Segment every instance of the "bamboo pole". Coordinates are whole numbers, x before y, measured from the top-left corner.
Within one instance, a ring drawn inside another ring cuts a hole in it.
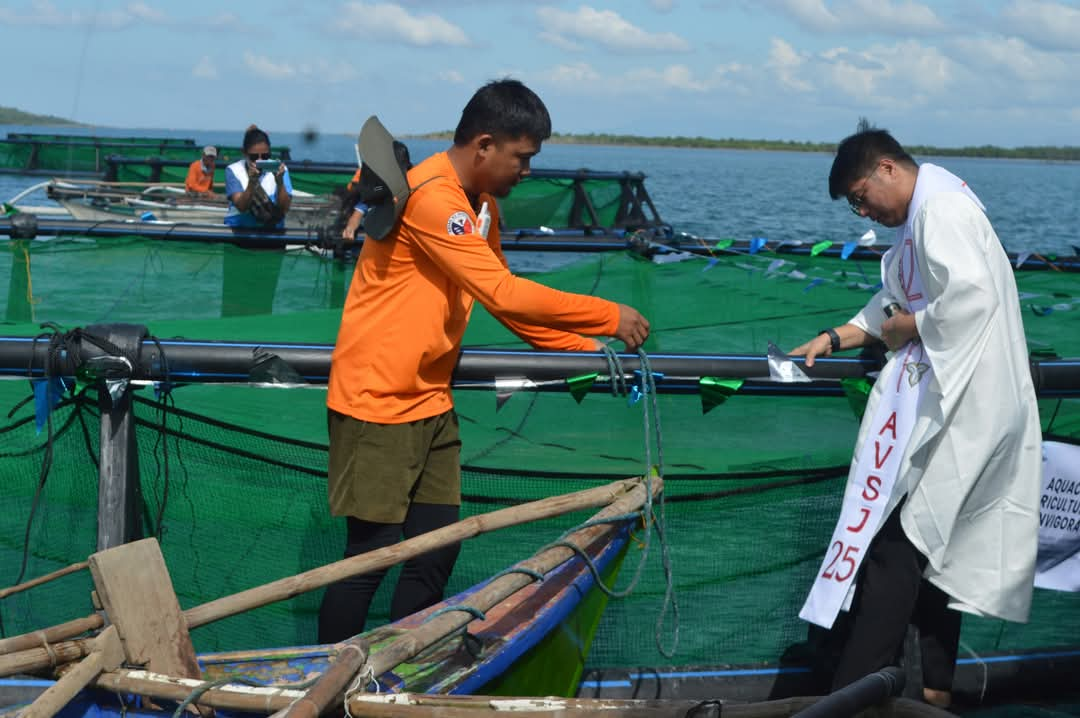
[[[52,644],[41,644],[37,647],[0,656],[0,676],[8,676],[20,673],[33,671],[81,659],[90,654],[93,648],[93,639],[75,639]]]
[[[184,679],[137,670],[120,669],[100,674],[95,684],[98,688],[121,694],[135,694],[157,699],[181,702],[188,698],[194,691],[204,686],[205,682],[194,679]],[[199,697],[198,704],[222,709],[250,712],[260,712],[268,714],[287,708],[293,701],[303,697],[302,691],[268,687],[224,686],[209,689]]]
[[[469,517],[450,525],[387,547],[339,561],[209,602],[185,611],[189,628],[194,628],[243,612],[323,587],[349,577],[389,567],[418,555],[495,530],[611,503],[640,483],[641,479],[629,479],[582,491],[548,498]]]
[[[88,656],[83,659],[35,699],[27,708],[20,712],[20,718],[51,718],[68,704],[71,699],[104,671],[117,669],[124,662],[124,651],[116,626],[109,626],[92,641],[93,648]]]
[[[332,665],[307,692],[304,697],[291,704],[288,709],[281,712],[281,718],[316,718],[341,696],[359,671],[364,667],[369,655],[368,645],[358,637],[344,642]]]
[[[53,572],[30,580],[23,583],[0,590],[0,600],[4,599],[11,595],[16,594],[45,583],[62,577],[78,571],[87,568],[89,562],[83,561],[71,565]]]
[[[184,612],[188,627],[193,628],[243,612],[320,588],[345,578],[392,566],[420,554],[498,529],[608,504],[642,484],[642,479],[628,479],[573,493],[543,499],[470,517],[450,525],[382,549],[358,555],[200,605]],[[105,625],[101,614],[93,614],[84,618],[0,641],[0,650],[7,649],[8,655],[0,655],[0,676],[46,668],[59,662],[50,658],[51,654],[73,656],[63,660],[74,660],[86,655],[67,645],[64,640]],[[49,638],[50,648],[42,648],[42,633]]]

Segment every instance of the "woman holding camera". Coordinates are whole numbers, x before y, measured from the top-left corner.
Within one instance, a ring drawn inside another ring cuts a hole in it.
[[[279,160],[271,159],[271,147],[268,135],[254,124],[245,131],[242,146],[245,157],[230,164],[226,170],[225,192],[229,200],[229,206],[224,221],[225,225],[237,228],[283,228],[285,216],[291,204],[293,190],[287,167]]]

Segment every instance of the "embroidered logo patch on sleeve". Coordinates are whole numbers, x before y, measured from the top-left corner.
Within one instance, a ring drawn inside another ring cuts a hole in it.
[[[449,235],[464,235],[473,233],[474,229],[473,219],[464,211],[458,211],[451,215],[447,222],[447,230]]]

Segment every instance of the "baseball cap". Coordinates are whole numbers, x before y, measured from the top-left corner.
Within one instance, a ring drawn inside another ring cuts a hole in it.
[[[204,156],[210,156],[217,157],[217,152],[216,147],[212,146],[205,146],[202,152]]]
[[[385,238],[395,226],[411,192],[406,175],[408,164],[407,151],[402,164],[399,151],[395,153],[395,140],[374,114],[364,124],[359,136],[358,147],[363,163],[361,182],[375,184],[381,191],[373,199],[364,215],[363,224],[365,234],[377,240]]]

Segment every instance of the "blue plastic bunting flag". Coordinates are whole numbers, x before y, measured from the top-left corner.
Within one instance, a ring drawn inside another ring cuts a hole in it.
[[[52,411],[59,403],[66,390],[66,385],[61,377],[52,377],[48,379],[37,379],[31,380],[34,396],[36,429],[39,434],[45,426]]]
[[[767,243],[767,239],[763,237],[755,237],[750,241],[749,248],[749,253],[753,255],[759,252]]]
[[[841,253],[841,258],[846,261],[851,255],[858,245],[857,241],[852,240],[844,243]]]
[[[803,290],[803,292],[807,292],[811,289],[821,284],[825,281],[824,278],[819,277],[812,280]]]
[[[628,406],[632,406],[640,401],[648,392],[648,386],[645,384],[643,374],[640,370],[634,370],[634,383],[629,387],[628,394]],[[663,379],[664,373],[653,371],[652,376],[655,383]]]

